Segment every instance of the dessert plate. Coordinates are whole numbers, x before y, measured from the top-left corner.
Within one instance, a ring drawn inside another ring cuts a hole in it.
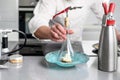
[[[98,49],[99,47],[99,43],[96,43],[92,45],[94,47],[92,48]],[[118,43],[118,51],[120,51],[120,45]]]
[[[94,47],[92,48],[98,49],[99,47],[99,43],[96,43],[92,45]]]
[[[68,63],[63,62],[59,60],[58,61],[59,51],[52,51],[54,52],[50,52],[47,54],[45,56],[46,61],[50,63],[54,63],[62,67],[70,67],[74,66],[78,64],[86,63],[89,59],[89,57],[84,53],[76,52],[74,55],[74,59],[72,59],[72,62]]]

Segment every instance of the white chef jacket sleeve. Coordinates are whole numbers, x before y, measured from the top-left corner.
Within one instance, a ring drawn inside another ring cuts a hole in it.
[[[39,1],[36,6],[34,10],[34,16],[32,18],[29,22],[29,27],[30,31],[34,37],[34,32],[41,26],[43,25],[48,26],[49,25],[49,21],[55,13],[56,11],[56,1],[54,0],[39,0]]]
[[[102,19],[103,13],[104,15],[104,10],[102,6],[102,3],[105,2],[108,4],[110,0],[94,0],[94,2],[91,6],[91,10],[95,13],[97,18],[101,21]]]

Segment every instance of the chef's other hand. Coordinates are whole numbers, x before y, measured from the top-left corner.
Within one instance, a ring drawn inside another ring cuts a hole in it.
[[[54,24],[51,28],[51,40],[58,42],[62,42],[62,41],[66,40],[66,34],[68,33],[69,34],[73,34],[73,30],[66,30],[65,27],[64,27],[58,23]]]
[[[120,33],[117,29],[116,32],[117,39],[120,43]]]

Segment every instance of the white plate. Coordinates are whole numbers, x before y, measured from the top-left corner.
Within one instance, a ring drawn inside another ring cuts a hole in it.
[[[92,45],[94,47],[92,48],[98,49],[99,48],[99,44],[97,43]]]

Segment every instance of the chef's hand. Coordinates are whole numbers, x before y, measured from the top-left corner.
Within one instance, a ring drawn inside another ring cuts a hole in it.
[[[117,39],[120,43],[120,33],[117,29],[116,32]]]
[[[69,34],[73,34],[73,30],[66,30],[65,27],[64,27],[58,23],[54,24],[51,28],[51,40],[58,42],[62,42],[62,41],[66,40],[66,34],[68,33]]]

